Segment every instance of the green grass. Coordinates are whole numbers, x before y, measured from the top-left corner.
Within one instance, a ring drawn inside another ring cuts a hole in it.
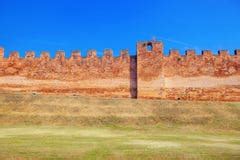
[[[137,129],[133,128],[126,129],[122,128],[100,127],[102,128],[88,127],[64,127],[54,126],[13,126],[9,127],[0,127],[0,158],[3,159],[7,158],[18,159],[100,159],[240,159],[240,138],[238,133],[222,133],[218,134],[214,133],[205,133],[193,131],[189,132],[178,131],[169,129],[164,130],[154,127]]]
[[[15,93],[0,93],[0,159],[101,159],[189,159],[240,159],[240,103],[222,102],[198,102],[176,101],[144,100],[90,98],[85,97],[60,95],[38,95]]]

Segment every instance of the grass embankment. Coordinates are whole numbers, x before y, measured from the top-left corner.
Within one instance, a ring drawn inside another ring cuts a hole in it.
[[[220,102],[198,102],[176,101],[142,100],[89,98],[76,96],[56,95],[40,95],[13,93],[0,93],[0,159],[46,159],[50,158],[77,159],[175,159],[240,159],[240,103]]]

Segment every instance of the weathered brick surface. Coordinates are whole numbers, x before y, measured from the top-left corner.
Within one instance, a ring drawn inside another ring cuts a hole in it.
[[[48,52],[42,52],[40,57],[35,57],[35,53],[31,51],[26,52],[25,58],[20,58],[18,52],[12,52],[8,58],[4,58],[4,49],[0,47],[0,90],[8,90],[29,92],[58,93],[62,94],[68,93],[95,96],[112,97],[131,97],[163,99],[206,100],[240,101],[240,50],[236,50],[235,55],[229,55],[228,51],[224,50],[219,51],[218,55],[214,55],[211,51],[207,50],[203,51],[201,55],[197,55],[194,50],[187,50],[184,56],[180,55],[179,50],[171,50],[167,57],[163,52],[163,43],[155,41],[141,42],[137,44],[137,56],[129,56],[128,51],[126,50],[121,51],[119,57],[113,57],[113,51],[109,49],[105,50],[103,57],[98,57],[96,50],[90,50],[86,57],[82,57],[80,51],[73,51],[70,58],[65,58],[65,51],[57,51],[56,56],[51,59]]]
[[[55,58],[51,59],[48,52],[42,52],[40,58],[34,58],[35,54],[31,51],[27,52],[25,58],[19,58],[19,52],[12,52],[8,58],[3,58],[3,53],[4,51],[1,47],[0,54],[1,58],[0,61],[0,89],[5,90],[34,91],[48,93],[70,93],[96,96],[117,97],[131,97],[130,86],[130,57],[127,50],[122,50],[119,57],[113,57],[112,50],[105,50],[103,58],[97,57],[96,50],[89,50],[87,57],[81,57],[80,51],[73,51],[71,56],[69,59],[65,58],[65,53],[62,51],[57,51]]]
[[[201,55],[196,55],[195,50],[187,50],[184,56],[180,55],[179,51],[175,50],[171,50],[168,56],[163,56],[163,47],[161,42],[143,42],[138,44],[138,97],[148,98],[171,99],[178,100],[176,99],[191,100],[217,100],[236,101],[240,101],[240,57],[239,50],[236,50],[235,55],[229,55],[228,51],[224,50],[219,51],[218,55],[213,55],[211,51],[207,50],[203,51]],[[146,46],[150,46],[152,46],[152,50],[148,52]]]

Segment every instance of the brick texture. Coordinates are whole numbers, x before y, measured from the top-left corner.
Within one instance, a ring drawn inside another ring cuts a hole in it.
[[[137,42],[137,56],[130,56],[127,50],[121,50],[119,57],[114,57],[111,49],[104,50],[104,56],[98,58],[96,50],[90,50],[86,57],[82,57],[80,51],[73,51],[70,58],[66,58],[64,51],[57,51],[54,58],[51,59],[48,52],[42,52],[40,57],[35,57],[34,51],[27,51],[24,58],[19,57],[19,52],[13,51],[8,58],[4,58],[4,49],[0,47],[0,90],[5,91],[39,92],[47,94],[51,93],[68,94],[75,94],[91,96],[114,97],[161,99],[186,100],[205,100],[240,101],[240,50],[236,50],[234,55],[230,55],[226,50],[220,50],[217,56],[208,50],[202,51],[201,55],[196,54],[194,50],[187,50],[185,54],[181,55],[178,50],[170,50],[169,55],[163,54],[163,44],[157,41]]]

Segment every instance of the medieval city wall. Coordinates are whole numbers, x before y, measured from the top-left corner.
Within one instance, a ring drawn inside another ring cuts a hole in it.
[[[6,91],[19,91],[30,92],[53,93],[69,93],[94,96],[113,97],[136,97],[133,92],[136,88],[134,83],[130,83],[130,80],[134,78],[134,74],[131,74],[130,69],[135,67],[132,65],[136,64],[136,58],[129,55],[127,50],[122,50],[119,57],[113,57],[113,51],[109,49],[104,51],[104,57],[98,57],[96,50],[90,50],[87,55],[87,57],[82,57],[79,51],[73,51],[71,57],[67,59],[63,51],[57,51],[54,59],[51,59],[48,52],[42,52],[39,58],[35,58],[35,53],[31,51],[27,52],[25,58],[20,58],[18,52],[12,52],[8,58],[4,58],[4,51],[2,47],[0,54],[0,89]]]
[[[200,55],[196,54],[194,50],[187,50],[184,56],[176,50],[171,50],[167,56],[163,52],[163,43],[155,41],[148,42],[139,42],[137,45],[137,56],[129,56],[128,51],[124,50],[120,52],[120,56],[114,58],[112,50],[104,50],[104,57],[98,57],[96,50],[90,50],[86,57],[82,57],[79,51],[73,51],[70,58],[66,58],[63,51],[56,52],[55,58],[50,58],[48,52],[42,52],[40,57],[35,57],[35,53],[31,51],[27,52],[25,58],[20,58],[18,52],[12,52],[8,58],[4,58],[4,49],[0,47],[0,91],[15,91],[48,93],[71,94],[92,96],[113,97],[139,98],[160,99],[187,100],[210,100],[233,101],[240,101],[240,50],[236,50],[234,55],[230,55],[226,50],[219,51],[217,55],[208,50],[204,51]]]
[[[197,55],[194,50],[187,50],[185,55],[180,55],[179,50],[170,50],[169,56],[164,56],[162,43],[158,42],[143,42],[138,44],[137,48],[138,50],[138,97],[143,98],[156,98],[163,99],[186,100],[212,100],[235,101],[240,101],[240,50],[235,51],[234,55],[230,55],[227,50],[222,50],[216,55],[208,50],[203,51],[201,55]],[[151,49],[147,50],[149,46]]]

